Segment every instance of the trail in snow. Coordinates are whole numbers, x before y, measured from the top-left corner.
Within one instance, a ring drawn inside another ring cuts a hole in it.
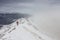
[[[48,36],[40,32],[39,31],[36,27],[35,25],[33,25],[33,23],[29,19],[22,18],[17,20],[16,22],[13,23],[9,25],[6,25],[5,28],[3,28],[3,30],[0,30],[0,34],[4,34],[3,37],[0,37],[0,40],[54,40],[52,38],[48,37]],[[17,26],[17,24],[16,24],[17,21],[19,21],[19,25]],[[3,31],[4,30],[4,31]]]

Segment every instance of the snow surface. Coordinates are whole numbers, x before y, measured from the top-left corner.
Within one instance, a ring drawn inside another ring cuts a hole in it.
[[[49,37],[45,34],[41,32],[39,32],[39,31],[36,27],[30,20],[31,19],[20,18],[22,19],[19,19],[15,22],[9,25],[4,25],[4,26],[0,31],[1,36],[0,34],[0,40],[54,40],[54,39]],[[18,20],[19,24],[17,25],[16,23]]]

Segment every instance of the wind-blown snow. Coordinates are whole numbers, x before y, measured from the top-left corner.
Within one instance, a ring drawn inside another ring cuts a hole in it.
[[[9,25],[5,25],[5,28],[4,27],[2,28],[4,31],[0,30],[0,35],[1,33],[5,34],[3,37],[0,38],[0,40],[54,40],[41,32],[39,32],[39,30],[36,27],[35,25],[33,25],[33,23],[29,19],[22,18],[17,20],[16,22],[13,23]],[[19,21],[19,25],[16,24],[17,21]],[[6,29],[4,30],[4,29]],[[8,28],[7,28],[8,27]],[[6,31],[5,31],[6,30]]]

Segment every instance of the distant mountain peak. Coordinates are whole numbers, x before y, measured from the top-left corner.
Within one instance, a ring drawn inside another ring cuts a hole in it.
[[[0,24],[5,25],[10,24],[14,22],[18,19],[23,18],[28,18],[30,16],[28,14],[16,13],[0,13]]]

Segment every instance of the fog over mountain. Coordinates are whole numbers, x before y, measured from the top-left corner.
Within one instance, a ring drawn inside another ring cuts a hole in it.
[[[53,38],[57,38],[57,40],[60,40],[60,0],[0,0],[0,13],[3,13],[1,12],[6,13],[6,12],[9,13],[15,13],[13,12],[19,13],[21,13],[24,14],[22,13],[26,14],[24,13],[31,14],[32,15],[31,19],[37,26],[40,30],[41,31],[42,31],[49,35]],[[5,20],[6,20],[6,19],[5,18]]]

